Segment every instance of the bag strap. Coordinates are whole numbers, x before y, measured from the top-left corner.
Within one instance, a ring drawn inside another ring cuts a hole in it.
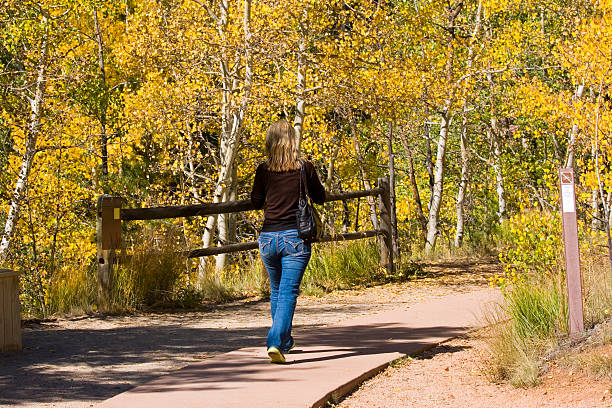
[[[302,199],[302,187],[301,189],[302,180],[304,180],[304,188],[306,199],[309,203],[310,201],[310,197],[308,187],[308,182],[305,169],[304,163],[302,160],[300,170],[300,199]]]

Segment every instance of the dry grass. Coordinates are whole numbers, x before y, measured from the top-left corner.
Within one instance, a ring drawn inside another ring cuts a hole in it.
[[[546,279],[528,279],[524,282],[519,282],[505,289],[505,303],[502,310],[491,312],[488,321],[492,326],[493,333],[488,342],[490,357],[487,371],[493,381],[505,381],[517,387],[533,386],[538,384],[542,375],[547,369],[549,358],[560,353],[562,344],[567,337],[568,327],[564,271],[556,277],[552,276]],[[589,329],[609,319],[612,311],[612,276],[607,258],[601,255],[601,245],[583,246],[582,263],[585,327]],[[602,353],[594,349],[587,352],[573,350],[566,353],[564,358],[573,367],[587,367],[588,371],[597,376],[610,376],[612,368],[612,351]],[[612,342],[612,330],[603,335],[608,343]]]

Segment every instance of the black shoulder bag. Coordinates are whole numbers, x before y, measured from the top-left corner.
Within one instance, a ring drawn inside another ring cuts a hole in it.
[[[299,237],[306,241],[314,241],[322,236],[322,224],[318,213],[313,206],[309,195],[308,186],[304,165],[302,162],[300,170],[300,182],[298,208],[296,216],[297,218],[297,228]],[[302,194],[302,182],[304,182],[304,189],[305,195]]]

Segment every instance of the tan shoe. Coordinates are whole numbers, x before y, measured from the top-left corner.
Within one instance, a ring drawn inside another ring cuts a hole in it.
[[[267,349],[267,352],[270,358],[270,363],[282,364],[286,363],[286,360],[282,352],[276,347],[272,346]]]

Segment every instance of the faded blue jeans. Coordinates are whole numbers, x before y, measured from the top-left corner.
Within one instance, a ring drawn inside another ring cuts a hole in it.
[[[273,322],[267,337],[267,347],[276,347],[283,352],[287,352],[293,344],[293,339],[291,335],[292,323],[301,281],[311,255],[311,244],[299,238],[296,229],[282,231],[268,232],[262,232],[258,240],[260,255],[267,270],[270,279],[271,293],[271,314]]]

